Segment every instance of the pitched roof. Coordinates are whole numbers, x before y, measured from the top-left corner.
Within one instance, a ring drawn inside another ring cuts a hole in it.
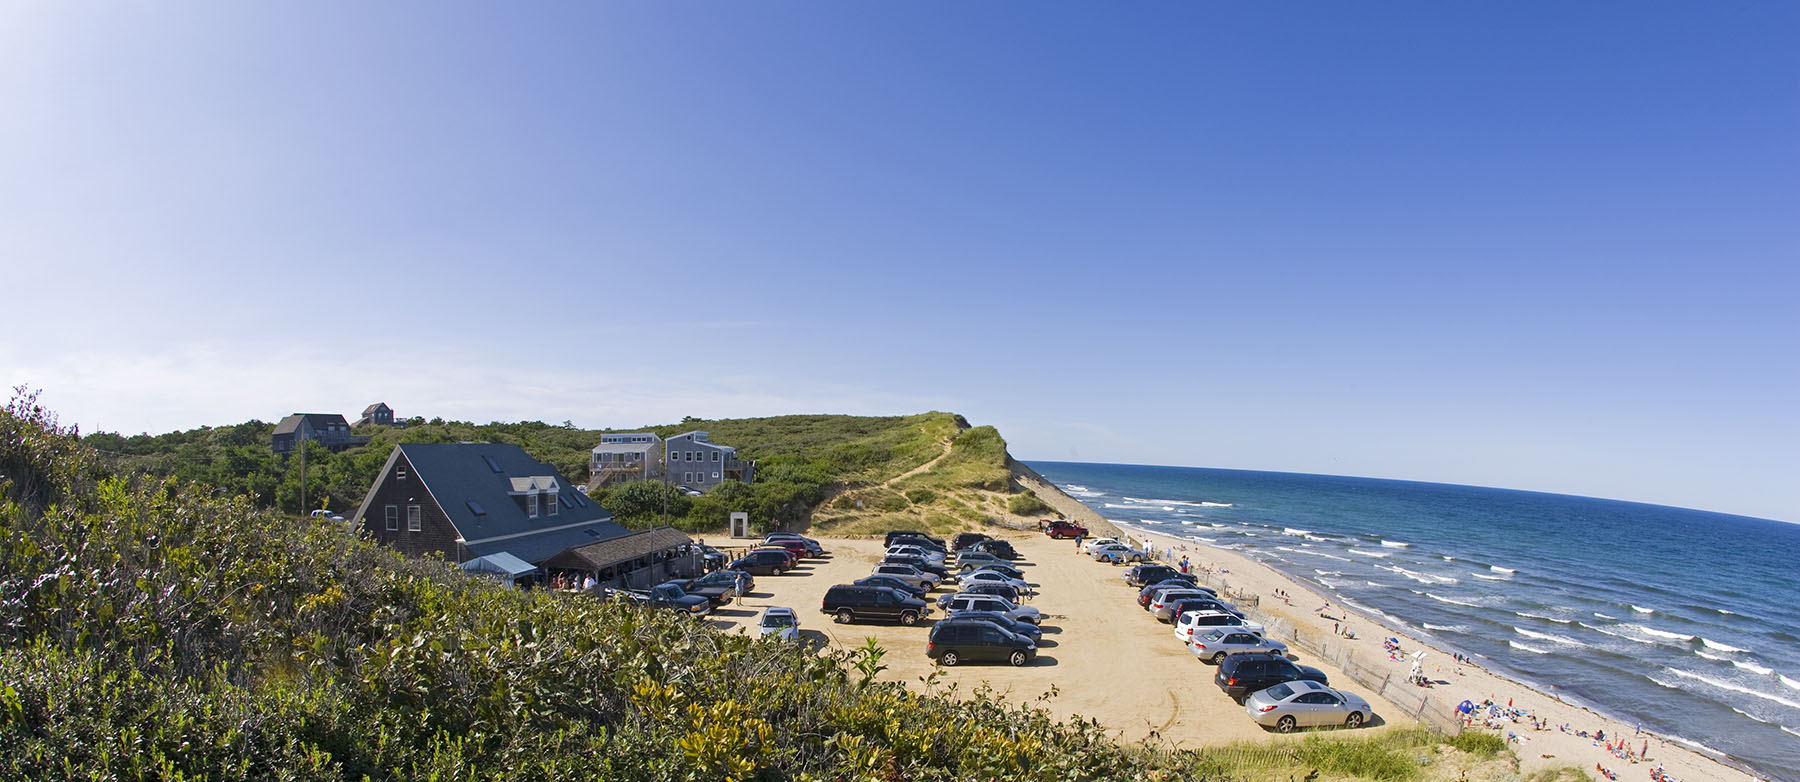
[[[358,519],[368,512],[377,489],[402,456],[457,531],[469,551],[480,556],[506,551],[528,562],[539,562],[567,548],[630,534],[613,520],[609,512],[571,487],[552,466],[534,460],[516,445],[484,443],[423,444],[398,444],[358,513]],[[513,496],[514,491],[537,489],[558,504],[556,515],[545,512],[532,519]],[[527,489],[514,489],[521,480]]]
[[[688,536],[670,527],[659,527],[596,543],[575,547],[556,555],[543,563],[545,567],[597,570],[640,558],[655,552],[675,548],[692,542]]]
[[[648,442],[639,443],[603,443],[594,447],[590,452],[594,453],[636,453],[645,452],[656,447],[658,443]]]
[[[378,402],[367,406],[362,412],[362,416],[367,417],[372,416],[378,409],[388,407],[384,402]]]
[[[297,413],[285,417],[277,424],[274,434],[292,434],[296,432],[303,420],[309,420],[310,426],[317,430],[323,430],[328,425],[334,423],[348,427],[348,423],[341,414]]]

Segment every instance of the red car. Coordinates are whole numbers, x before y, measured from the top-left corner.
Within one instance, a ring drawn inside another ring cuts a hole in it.
[[[1055,539],[1062,539],[1088,535],[1088,529],[1070,521],[1051,521],[1045,531],[1048,536]]]
[[[803,559],[809,555],[809,550],[803,541],[788,539],[767,540],[760,546],[764,548],[782,548],[793,554],[796,560]]]

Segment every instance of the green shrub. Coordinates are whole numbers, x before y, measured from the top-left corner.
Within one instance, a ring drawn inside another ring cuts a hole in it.
[[[1479,731],[1471,730],[1446,738],[1445,743],[1464,751],[1482,757],[1492,757],[1508,749],[1505,740],[1499,736]]]
[[[905,490],[904,495],[909,502],[916,504],[928,504],[933,502],[939,497],[938,493],[928,488],[920,487]]]
[[[1023,516],[1031,516],[1045,514],[1053,512],[1053,508],[1047,504],[1032,491],[1028,490],[1013,496],[1008,501],[1008,511],[1013,514]]]

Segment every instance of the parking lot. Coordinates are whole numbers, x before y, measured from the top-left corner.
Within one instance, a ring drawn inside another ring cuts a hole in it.
[[[866,576],[885,550],[881,540],[820,539],[831,556],[803,561],[798,569],[781,576],[758,576],[753,594],[712,614],[714,627],[752,631],[762,608],[773,604],[795,608],[805,638],[845,648],[859,646],[871,635],[887,650],[884,678],[917,687],[932,671],[943,671],[940,686],[956,681],[964,692],[983,683],[1016,699],[1033,700],[1055,687],[1060,693],[1045,705],[1058,715],[1092,717],[1132,740],[1155,733],[1178,745],[1198,746],[1271,736],[1249,720],[1241,707],[1212,683],[1214,667],[1197,660],[1172,636],[1172,628],[1138,608],[1135,591],[1119,578],[1124,568],[1095,562],[1076,553],[1074,543],[1020,532],[1007,537],[1024,557],[1020,562],[1028,581],[1037,585],[1037,596],[1028,603],[1044,613],[1043,636],[1037,661],[1019,669],[1002,664],[966,664],[952,668],[936,667],[924,654],[931,623],[943,615],[934,600],[947,591],[942,587],[928,596],[934,608],[930,619],[912,628],[888,624],[838,624],[819,610],[828,587]],[[1381,730],[1383,715],[1401,713],[1389,703],[1351,685],[1345,688],[1370,700],[1377,716],[1369,730]],[[1338,670],[1301,655],[1299,662],[1324,669],[1335,685],[1350,685]]]

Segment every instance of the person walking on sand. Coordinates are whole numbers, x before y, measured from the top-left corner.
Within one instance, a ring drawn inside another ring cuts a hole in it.
[[[1078,535],[1073,537],[1075,548],[1078,552],[1081,551],[1082,541],[1082,536]]]

